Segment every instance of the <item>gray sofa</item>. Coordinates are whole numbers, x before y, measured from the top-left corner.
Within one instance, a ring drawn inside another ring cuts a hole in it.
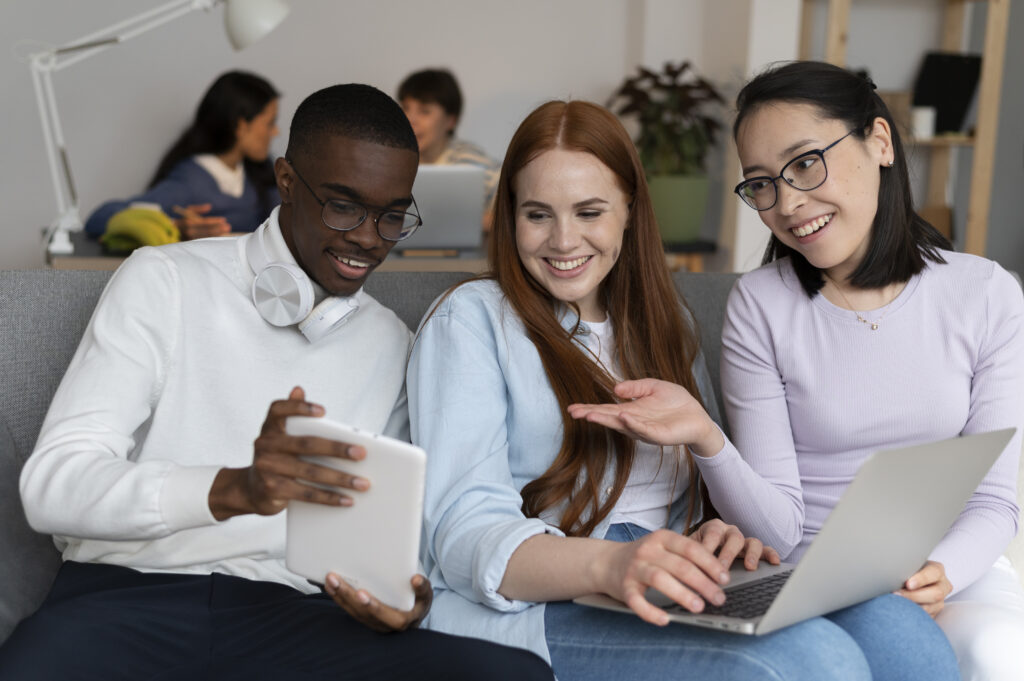
[[[27,525],[18,494],[18,476],[24,460],[31,452],[46,410],[110,273],[89,271],[29,270],[21,271],[0,271],[0,462],[0,642],[4,641],[18,621],[34,611],[44,598],[61,560],[49,537],[34,533]],[[414,330],[430,302],[447,287],[468,275],[456,273],[425,273],[383,272],[372,275],[366,290],[392,309]],[[718,381],[719,339],[726,297],[737,275],[692,273],[675,274],[676,283],[685,294],[700,325],[704,350],[715,385]],[[1018,560],[1023,559],[1020,535],[1013,550]]]

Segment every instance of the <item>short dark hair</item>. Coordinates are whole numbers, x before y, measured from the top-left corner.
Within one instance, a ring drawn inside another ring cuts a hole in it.
[[[408,119],[395,101],[388,95],[374,87],[362,84],[341,84],[322,89],[310,95],[300,103],[292,119],[286,156],[291,159],[313,153],[325,137],[336,136],[365,141],[393,148],[406,149],[419,153],[417,141]]]
[[[426,69],[409,74],[398,87],[397,99],[401,101],[408,97],[427,103],[437,103],[444,109],[446,113],[453,116],[457,119],[461,116],[463,105],[462,95],[458,84],[453,74],[448,69]]]
[[[798,61],[772,65],[745,85],[736,98],[737,114],[733,129],[734,139],[745,120],[766,105],[775,102],[802,103],[812,105],[827,119],[843,121],[857,138],[865,139],[876,118],[883,118],[890,127],[894,152],[894,165],[881,171],[877,210],[870,234],[870,244],[864,258],[851,276],[850,283],[857,288],[876,288],[907,280],[924,268],[927,260],[944,264],[940,249],[953,250],[949,240],[914,212],[906,156],[900,134],[889,110],[875,91],[875,84],[867,77],[827,63],[808,61]],[[773,234],[765,252],[763,265],[789,255],[802,286],[812,298],[825,284],[821,273],[800,254],[781,243]]]

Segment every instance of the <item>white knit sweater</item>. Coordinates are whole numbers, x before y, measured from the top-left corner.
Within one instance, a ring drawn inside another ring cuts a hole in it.
[[[323,405],[328,416],[371,431],[406,436],[407,420],[403,380],[411,333],[394,313],[360,291],[360,307],[345,324],[315,345],[293,327],[275,328],[264,321],[252,305],[249,292],[254,276],[245,258],[246,236],[209,239],[135,251],[111,279],[52,403],[34,451],[21,474],[21,491],[28,521],[38,531],[54,534],[66,560],[115,564],[146,571],[189,573],[216,572],[288,584],[309,592],[310,585],[284,568],[285,512],[268,518],[249,514],[218,523],[208,508],[208,492],[219,468],[250,465],[255,440],[272,401],[286,398],[294,385],[303,387],[309,400]],[[281,237],[275,214],[266,222],[272,259],[295,263]]]

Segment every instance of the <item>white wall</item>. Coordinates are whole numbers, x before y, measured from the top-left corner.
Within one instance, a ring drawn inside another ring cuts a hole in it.
[[[648,13],[644,2],[573,0],[432,0],[428,3],[393,0],[290,0],[293,12],[273,34],[243,52],[233,52],[224,38],[220,8],[210,16],[196,12],[56,74],[54,81],[84,214],[105,199],[141,191],[163,150],[186,125],[201,94],[216,75],[229,68],[244,68],[266,75],[284,94],[279,115],[284,131],[273,147],[276,153],[283,152],[288,121],[300,100],[315,89],[338,82],[369,82],[391,93],[408,71],[441,64],[455,70],[468,102],[459,133],[500,157],[515,127],[527,112],[546,99],[571,96],[604,102],[646,48],[651,27],[642,24],[627,31],[632,11],[655,19],[654,28],[670,37],[651,40],[651,54],[660,58],[684,42],[661,15],[675,22],[677,6],[697,8],[702,0],[651,0]],[[0,59],[0,118],[4,123],[4,161],[0,175],[1,234],[0,268],[37,267],[43,264],[40,230],[56,213],[27,65],[12,58]],[[26,38],[61,44],[162,3],[158,0],[28,0],[0,3],[0,43],[9,49]]]
[[[198,11],[55,75],[55,85],[84,214],[104,199],[128,195],[142,189],[162,152],[187,123],[202,92],[218,73],[234,67],[263,73],[284,92],[279,119],[285,131],[273,147],[282,153],[290,116],[301,99],[315,89],[338,82],[366,81],[391,93],[408,71],[427,66],[450,66],[458,75],[468,102],[460,132],[499,158],[516,125],[528,111],[547,98],[572,96],[603,102],[638,62],[657,67],[665,60],[688,59],[720,86],[728,101],[723,139],[727,138],[732,99],[743,80],[772,60],[794,57],[801,0],[432,0],[290,0],[292,14],[272,35],[243,52],[232,52],[223,34],[220,8],[208,16]],[[164,0],[0,0],[0,73],[3,164],[0,168],[0,269],[42,266],[40,231],[56,214],[27,64],[14,59],[27,39],[59,45],[157,5]],[[922,52],[938,43],[943,0],[855,0],[851,17],[849,63],[868,67],[883,89],[909,88]],[[730,191],[737,178],[727,164],[734,156],[727,141],[710,161],[713,193],[705,235],[713,237],[722,223],[732,268],[747,269],[756,265],[766,232],[754,216],[740,212]],[[1022,68],[1015,39],[1022,31],[1020,10],[1011,16],[1007,73],[1000,133],[1002,166],[1019,174],[1023,124],[1007,107]],[[989,246],[1012,243],[999,236],[1021,228],[1020,211],[997,181],[992,213],[1008,224],[992,224]],[[817,51],[823,51],[824,13],[820,12]]]

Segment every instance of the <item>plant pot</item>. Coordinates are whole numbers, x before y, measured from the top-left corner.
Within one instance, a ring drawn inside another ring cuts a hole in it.
[[[691,242],[699,239],[707,204],[709,182],[706,175],[656,175],[648,178],[648,182],[655,213],[663,241],[667,244]]]

